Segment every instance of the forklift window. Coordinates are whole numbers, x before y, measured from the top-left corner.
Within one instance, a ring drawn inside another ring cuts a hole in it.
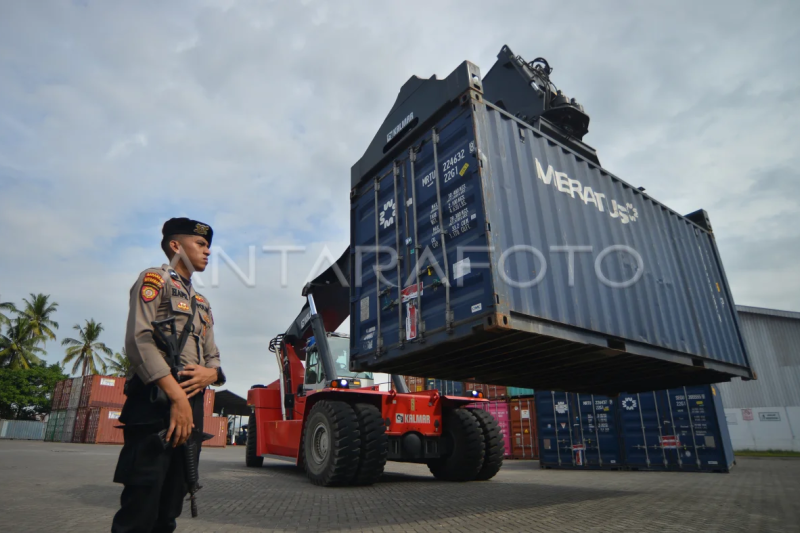
[[[306,367],[305,384],[310,385],[315,385],[323,381],[324,381],[324,371],[320,362],[318,354],[315,350],[307,354],[306,363]]]

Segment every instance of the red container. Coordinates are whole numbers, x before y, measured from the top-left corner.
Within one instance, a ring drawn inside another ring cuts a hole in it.
[[[497,401],[483,402],[476,404],[472,404],[471,407],[476,407],[489,412],[497,421],[503,434],[505,449],[504,457],[511,457],[512,453],[512,447],[510,421],[509,404],[501,399]]]
[[[211,389],[206,389],[204,393],[204,418],[212,417],[213,413],[215,396],[215,391]]]
[[[512,456],[515,459],[538,459],[539,455],[536,418],[535,403],[533,399],[514,399],[509,404]]]
[[[122,426],[118,419],[121,413],[121,408],[103,407],[89,407],[88,423],[84,442],[88,443],[107,444],[124,444],[123,430],[115,426]]]
[[[402,376],[405,381],[410,392],[417,392],[425,390],[425,386],[426,380],[425,378],[410,376]],[[392,390],[396,390],[393,381],[391,387]]]
[[[202,443],[202,447],[226,447],[227,439],[227,417],[205,417],[203,424],[203,431],[214,436],[213,438]]]
[[[94,375],[85,377],[79,405],[79,407],[120,407],[125,403],[124,387],[126,380],[124,377],[114,377]]]
[[[59,409],[58,405],[60,402],[63,389],[64,381],[59,381],[55,386],[51,399],[51,410],[54,411]]]
[[[86,432],[88,424],[90,412],[89,408],[79,408],[77,412],[75,424],[72,439],[72,443],[81,443],[86,442]]]
[[[476,390],[483,393],[483,397],[490,400],[505,400],[507,396],[507,387],[495,385],[475,383],[465,382],[466,391],[471,391]]]
[[[60,397],[58,403],[57,410],[66,410],[68,405],[72,386],[73,379],[66,379],[63,383]]]

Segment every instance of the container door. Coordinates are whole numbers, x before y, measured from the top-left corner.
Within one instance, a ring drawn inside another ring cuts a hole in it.
[[[676,430],[676,435],[680,442],[678,450],[680,454],[673,465],[680,469],[687,470],[710,470],[727,471],[728,467],[726,463],[725,454],[720,435],[711,386],[695,386],[669,390],[666,395],[672,403]]]
[[[582,437],[585,447],[584,452],[586,466],[596,468],[616,468],[621,466],[614,400],[604,396],[583,394],[578,395],[581,413],[581,418],[583,422]]]
[[[537,435],[537,419],[535,402],[531,400],[523,400],[512,402],[509,407],[509,412],[511,419],[510,429],[511,435],[512,457],[516,459],[534,459],[540,456]]]
[[[459,323],[484,314],[494,306],[490,270],[474,268],[479,264],[488,264],[488,251],[473,251],[464,247],[478,247],[485,250],[487,244],[481,186],[471,107],[455,108],[439,122],[435,128],[424,133],[409,151],[379,172],[371,182],[359,188],[360,197],[354,200],[351,213],[353,258],[351,316],[351,334],[354,356],[379,350],[384,351],[405,343],[418,342],[427,334],[454,329]]]
[[[672,430],[670,424],[664,425],[664,420],[658,415],[664,411],[658,404],[659,400],[656,393],[621,393],[618,399],[618,416],[621,437],[624,449],[625,465],[633,469],[665,469],[668,461],[668,456],[665,452],[665,448],[671,441]]]
[[[576,443],[574,437],[574,428],[572,418],[572,408],[569,393],[557,392],[551,391],[552,401],[552,415],[554,422],[555,441],[553,444],[556,448],[561,465],[575,465],[575,457],[573,454],[573,447]]]

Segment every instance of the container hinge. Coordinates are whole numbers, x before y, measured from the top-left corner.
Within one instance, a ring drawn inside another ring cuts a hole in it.
[[[409,149],[409,159],[412,163],[415,162],[416,162],[417,156],[417,151],[413,147]]]
[[[439,134],[434,130],[432,134],[432,141],[434,144],[438,144],[439,142]]]
[[[375,191],[380,191],[380,180],[379,178],[375,178],[374,183]]]
[[[399,330],[399,345],[402,349],[403,346],[404,348],[406,335],[404,327],[400,327]]]
[[[452,310],[451,310],[447,313],[446,320],[446,328],[448,332],[448,333],[452,333],[453,329],[454,318],[454,314]]]
[[[518,131],[519,131],[519,138],[521,143],[524,143],[525,141],[525,128],[520,127]]]
[[[380,356],[383,352],[383,339],[381,335],[377,335],[376,346],[376,356]]]

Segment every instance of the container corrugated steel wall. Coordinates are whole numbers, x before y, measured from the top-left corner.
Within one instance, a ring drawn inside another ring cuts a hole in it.
[[[226,447],[227,441],[227,417],[205,417],[203,423],[203,431],[214,436],[213,438],[202,443],[202,447]]]
[[[536,393],[542,466],[553,468],[608,468],[613,469],[728,472],[734,460],[733,452],[720,396],[712,384],[643,393],[623,393],[616,399],[603,396],[547,391]]]
[[[537,414],[535,402],[528,399],[515,399],[510,401],[508,405],[510,422],[510,434],[511,456],[515,459],[535,459],[539,458],[539,445],[537,437]]]
[[[54,406],[54,409],[59,410],[63,410],[67,409],[69,402],[73,381],[70,377],[70,379],[64,380],[62,386],[61,395],[56,406]]]
[[[454,381],[466,380],[590,392],[637,390],[729,380],[731,375],[751,376],[730,291],[712,234],[492,105],[473,99],[471,105],[454,108],[442,117],[433,129],[402,142],[416,145],[414,160],[404,153],[353,189],[351,215],[351,359],[358,370],[405,373],[414,371]],[[393,248],[401,259],[396,269],[380,269],[386,258],[362,251],[365,246]],[[416,291],[416,257],[434,258],[438,268],[421,269],[422,291]],[[592,247],[575,252],[572,269],[565,246]],[[625,288],[611,286],[639,276],[637,282]],[[443,284],[445,276],[451,281],[449,292]]]
[[[437,390],[441,395],[458,396],[465,396],[464,385],[462,382],[443,380],[428,378],[426,381],[426,390]]]
[[[713,385],[680,388],[654,392],[620,395],[618,408],[619,428],[622,438],[626,468],[631,469],[654,470],[728,472],[734,461],[733,451],[721,399]]]
[[[74,443],[81,443],[85,442],[90,412],[90,408],[86,407],[77,408],[76,420],[73,432],[72,441]]]
[[[617,470],[623,468],[624,462],[620,447],[616,408],[616,401],[605,396],[547,391],[539,391],[535,393],[540,451],[540,464],[544,468],[612,469]]]
[[[68,401],[67,405],[64,407],[67,409],[77,409],[79,406],[81,398],[82,387],[84,379],[82,376],[77,378],[73,378]]]
[[[64,425],[66,417],[66,410],[62,410],[50,414],[56,417],[56,424],[53,433],[52,437],[52,441],[60,443],[63,435]]]
[[[122,411],[118,408],[104,407],[97,409],[97,424],[93,442],[99,444],[124,444],[124,435],[122,429],[116,426],[124,425],[118,421]],[[94,418],[91,414],[90,417],[90,428]]]
[[[46,422],[36,421],[12,420],[2,420],[0,423],[0,439],[31,440],[43,440],[45,435],[47,424]]]
[[[93,375],[85,377],[83,382],[79,407],[119,407],[123,405],[125,401],[124,388],[126,380],[124,377],[118,377]]]
[[[481,409],[490,413],[496,420],[503,434],[504,446],[504,457],[508,458],[512,456],[512,452],[511,427],[509,411],[509,405],[506,401],[500,400],[484,402],[469,405],[469,407]]]
[[[410,392],[417,392],[424,391],[426,386],[426,378],[421,377],[409,376],[403,376],[406,382],[406,384]]]
[[[51,399],[51,410],[55,410],[60,409],[58,405],[61,399],[64,384],[63,380],[56,383]]]
[[[77,408],[73,409],[67,409],[65,412],[64,422],[63,427],[63,431],[61,435],[61,442],[72,442],[75,424],[77,416]]]
[[[737,306],[743,337],[752,361],[753,368],[758,378],[752,381],[736,381],[718,384],[726,408],[755,408],[800,406],[800,335],[800,313],[741,306]]]
[[[204,393],[204,417],[211,417],[213,414],[214,405],[215,397],[215,391],[211,389],[206,389]]]
[[[56,418],[57,411],[51,411],[48,417],[48,420],[44,438],[45,441],[53,441],[53,435],[55,431],[57,420],[57,416]]]

